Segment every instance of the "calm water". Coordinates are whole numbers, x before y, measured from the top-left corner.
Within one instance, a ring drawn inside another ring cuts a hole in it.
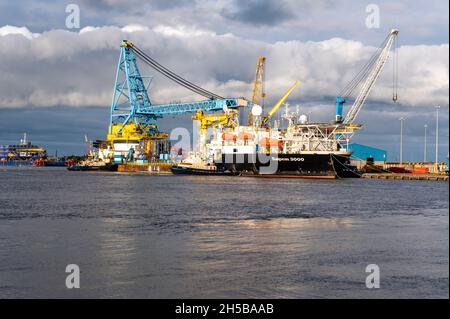
[[[449,184],[444,182],[352,180],[324,181],[290,180],[264,180],[248,178],[218,177],[146,176],[105,173],[69,172],[63,169],[28,168],[0,169],[0,297],[64,297],[111,298],[115,297],[176,298],[263,298],[267,297],[286,298],[372,298],[449,297]],[[370,290],[365,287],[365,266],[376,263],[381,269],[381,289]],[[74,263],[81,268],[81,289],[65,289],[65,266]]]

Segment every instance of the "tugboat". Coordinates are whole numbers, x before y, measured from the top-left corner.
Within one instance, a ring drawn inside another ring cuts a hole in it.
[[[67,160],[67,169],[70,171],[109,171],[114,172],[118,170],[118,165],[114,163],[111,163],[111,161],[107,162],[104,160],[99,158],[97,153],[93,150],[90,150],[88,155],[86,159],[79,162],[75,162],[72,160]]]
[[[223,169],[218,169],[218,167],[211,163],[207,163],[203,162],[200,158],[196,157],[190,157],[186,160],[177,165],[171,166],[171,171],[173,174],[194,175],[225,176],[234,175],[231,171]]]
[[[107,164],[103,162],[97,161],[98,162],[90,161],[82,161],[81,163],[75,164],[69,163],[67,167],[68,171],[109,171],[114,172],[118,170],[118,165],[114,164]]]

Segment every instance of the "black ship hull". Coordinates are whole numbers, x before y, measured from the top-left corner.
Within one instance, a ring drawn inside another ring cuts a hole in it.
[[[209,170],[196,168],[181,166],[175,166],[171,167],[172,174],[187,175],[194,175],[213,176],[227,176],[234,175],[229,171],[213,170]]]
[[[69,166],[66,168],[70,171],[107,171],[116,172],[118,169],[118,165],[114,164],[110,164],[112,165],[97,166],[81,165],[77,165]]]
[[[223,154],[221,163],[215,163],[219,171],[229,171],[237,175],[266,177],[275,176],[279,177],[318,178],[358,178],[360,175],[355,167],[350,165],[349,156],[330,154],[282,154],[263,156],[256,156],[252,154]]]

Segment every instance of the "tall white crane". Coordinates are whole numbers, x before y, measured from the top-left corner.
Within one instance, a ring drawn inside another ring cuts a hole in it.
[[[369,61],[349,84],[344,89],[336,99],[336,123],[352,124],[355,120],[381,73],[387,61],[391,49],[397,37],[399,30],[393,29],[380,47]],[[358,86],[362,87],[352,106],[344,119],[342,118],[343,106],[346,101],[346,97],[350,96]],[[393,89],[394,87],[393,100],[397,101],[397,58],[395,55],[394,62],[394,66]]]

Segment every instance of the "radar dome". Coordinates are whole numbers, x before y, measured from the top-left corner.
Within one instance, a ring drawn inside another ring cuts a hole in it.
[[[304,114],[300,116],[299,119],[300,124],[306,124],[308,121],[308,116]]]
[[[255,116],[261,116],[262,112],[262,107],[259,105],[255,104],[252,108],[252,115]]]

